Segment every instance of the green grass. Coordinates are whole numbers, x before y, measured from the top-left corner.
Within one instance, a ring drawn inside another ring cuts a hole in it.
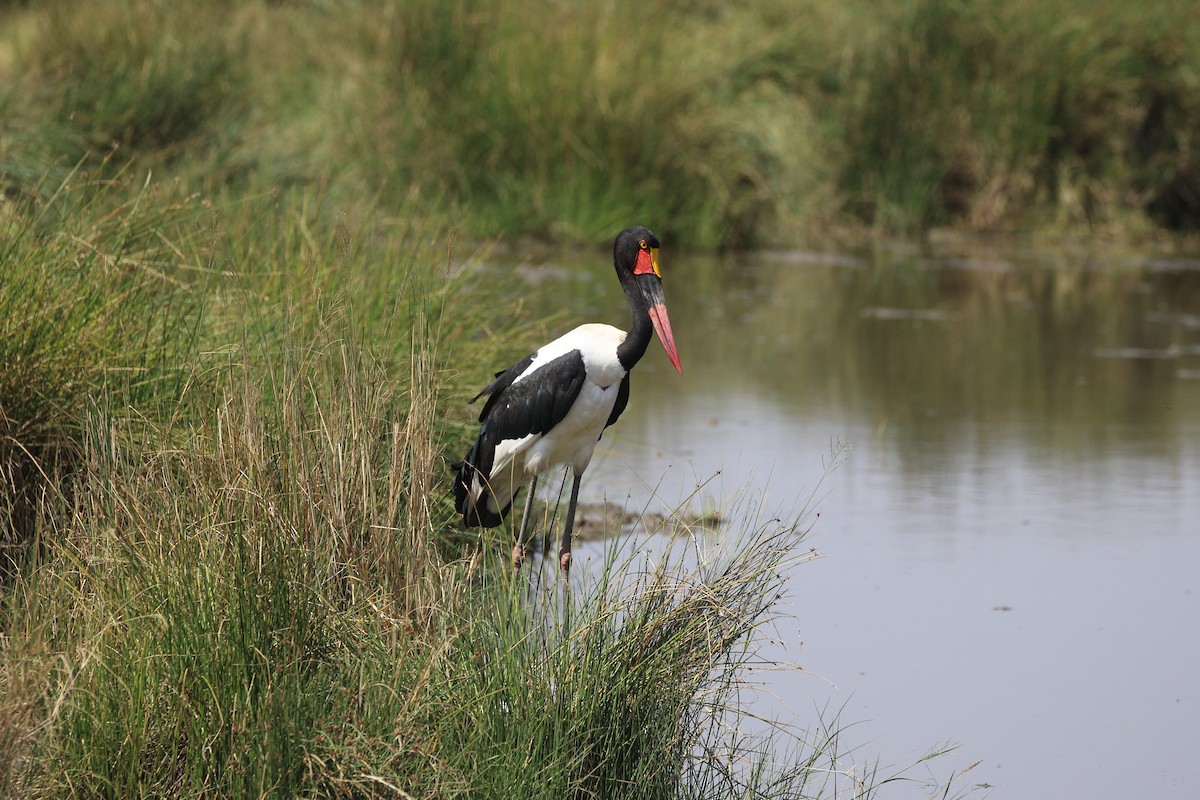
[[[890,233],[935,227],[1142,237],[1157,231],[1194,233],[1200,210],[1193,188],[1200,173],[1200,48],[1189,2],[1166,0],[1147,8],[1112,2],[912,0],[894,3],[680,4],[672,0],[534,3],[529,0],[449,0],[209,4],[203,10],[152,0],[126,0],[103,8],[76,0],[16,5],[0,11],[0,172],[9,193],[30,193],[48,169],[87,159],[91,165],[138,163],[214,197],[322,185],[332,203],[343,208],[373,197],[384,209],[414,211],[477,239],[503,235],[599,244],[634,219],[650,224],[669,241],[705,248],[800,243],[836,231]]]
[[[179,394],[183,377],[176,365],[195,346],[200,304],[196,296],[182,292],[172,266],[178,226],[191,214],[188,201],[143,185],[118,193],[117,185],[130,183],[125,175],[100,185],[73,171],[60,184],[41,187],[45,200],[20,206],[0,222],[4,229],[0,260],[5,266],[0,288],[0,444],[0,520],[0,574],[9,574],[23,537],[16,532],[31,525],[35,509],[55,481],[73,469],[85,417],[97,400],[97,392],[112,392],[114,401],[152,411]]]

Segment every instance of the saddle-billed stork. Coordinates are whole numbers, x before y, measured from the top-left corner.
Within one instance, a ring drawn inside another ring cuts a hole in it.
[[[478,418],[482,424],[478,438],[463,461],[453,464],[455,506],[467,527],[494,527],[501,524],[522,486],[530,484],[513,558],[514,566],[521,566],[538,476],[556,466],[565,465],[573,471],[573,483],[559,553],[559,566],[566,573],[570,566],[573,527],[581,477],[605,428],[615,423],[625,409],[629,398],[629,373],[645,353],[654,330],[675,368],[682,373],[664,299],[658,257],[660,242],[645,226],[624,229],[614,240],[614,266],[632,313],[632,328],[627,333],[607,324],[584,324],[544,346],[501,373],[470,402],[489,396]]]

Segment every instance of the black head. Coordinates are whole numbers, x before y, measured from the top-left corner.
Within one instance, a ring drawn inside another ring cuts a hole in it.
[[[661,277],[658,271],[657,258],[660,243],[654,233],[647,228],[640,226],[635,226],[627,229],[618,234],[614,243],[614,262],[617,269],[636,274],[640,254],[645,253],[650,255],[653,273]],[[646,256],[642,256],[644,265]]]
[[[614,246],[614,261],[617,272],[635,316],[635,324],[640,320],[649,320],[675,368],[681,372],[680,365],[664,299],[658,257],[660,242],[648,228],[636,226],[627,229],[618,234]],[[634,362],[641,357],[648,338],[648,332],[645,339],[640,339],[640,348],[634,357]],[[631,336],[625,343],[631,344],[636,340]]]

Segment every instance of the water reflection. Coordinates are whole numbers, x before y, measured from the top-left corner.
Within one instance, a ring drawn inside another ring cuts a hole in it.
[[[822,705],[844,706],[843,721],[865,721],[850,733],[868,742],[861,756],[903,764],[948,737],[965,743],[948,770],[982,759],[972,782],[994,784],[1006,796],[1183,796],[1185,778],[1176,771],[1195,747],[1192,720],[1199,709],[1200,640],[1193,633],[1200,606],[1200,262],[1009,249],[895,248],[857,255],[770,253],[724,261],[664,251],[666,290],[684,369],[680,378],[654,349],[634,373],[631,407],[605,438],[584,484],[585,497],[668,509],[708,480],[697,504],[762,492],[783,510],[798,509],[818,485],[831,442],[848,439],[854,454],[822,487],[813,542],[826,556],[793,575],[793,625],[778,656],[824,675],[836,688],[803,674],[771,675],[769,686],[803,725]],[[558,318],[628,323],[609,263],[601,255],[540,289],[531,314],[572,309]],[[1113,774],[1115,762],[1140,766]]]

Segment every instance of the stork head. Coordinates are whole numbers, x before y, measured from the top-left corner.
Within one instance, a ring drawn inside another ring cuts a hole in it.
[[[636,295],[631,295],[631,302],[636,301],[647,313],[658,337],[676,370],[681,373],[681,367],[666,307],[658,258],[660,243],[656,236],[646,227],[634,226],[619,233],[614,244],[614,263],[622,284],[628,286],[630,277],[636,290]]]

